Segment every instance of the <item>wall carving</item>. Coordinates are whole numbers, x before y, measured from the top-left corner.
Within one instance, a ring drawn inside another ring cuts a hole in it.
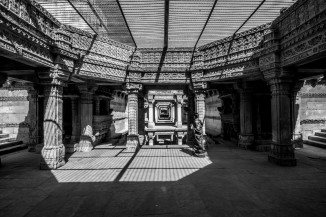
[[[157,82],[170,83],[187,83],[191,81],[186,71],[192,71],[191,78],[195,81],[211,81],[225,79],[245,78],[258,72],[257,65],[258,59],[261,71],[273,69],[277,67],[296,63],[326,50],[326,5],[324,0],[299,0],[291,7],[282,11],[281,15],[270,24],[266,24],[232,36],[202,46],[193,51],[193,48],[182,48],[168,49],[162,61],[162,49],[139,49],[117,42],[101,36],[97,36],[82,30],[60,23],[34,0],[0,0],[0,52],[5,55],[11,54],[33,64],[50,67],[57,64],[56,70],[67,73],[66,77],[73,72],[77,72],[82,76],[89,78],[98,78],[125,83],[127,72],[137,72],[142,75],[137,77],[128,76],[131,82],[153,83]],[[279,57],[273,56],[276,51],[281,51]]]

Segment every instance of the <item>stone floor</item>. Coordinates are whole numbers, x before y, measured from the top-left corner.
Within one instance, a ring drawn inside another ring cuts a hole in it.
[[[137,153],[128,152],[122,147],[111,147],[107,145],[101,145],[91,152],[87,153],[76,153],[69,157],[67,164],[58,170],[50,171],[42,171],[38,169],[40,155],[23,151],[2,157],[2,167],[0,171],[0,216],[57,217],[104,216],[188,216],[198,216],[202,217],[211,216],[254,216],[261,217],[270,216],[275,217],[326,216],[326,150],[311,147],[307,147],[297,151],[298,167],[280,167],[267,162],[267,154],[239,149],[234,145],[220,140],[220,143],[210,147],[208,154],[210,158],[200,158],[191,156],[187,147],[154,149],[142,148]]]

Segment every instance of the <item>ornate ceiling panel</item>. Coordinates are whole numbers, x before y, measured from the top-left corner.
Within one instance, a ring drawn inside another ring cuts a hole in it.
[[[168,34],[169,39],[168,43],[169,47],[173,48],[178,47],[194,47],[197,40],[204,26],[210,12],[214,3],[214,0],[204,0],[200,1],[196,0],[171,0],[169,8],[169,29]]]
[[[162,48],[164,40],[164,0],[142,0],[138,1],[132,0],[119,0],[122,10],[125,15],[128,24],[136,43],[138,48]]]

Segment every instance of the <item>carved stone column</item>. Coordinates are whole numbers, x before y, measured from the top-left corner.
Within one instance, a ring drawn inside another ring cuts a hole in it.
[[[41,151],[42,159],[40,165],[40,169],[55,169],[65,164],[64,155],[65,157],[65,150],[64,146],[62,142],[62,113],[63,103],[62,98],[63,86],[53,84],[49,84],[44,87],[44,146]]]
[[[100,98],[99,97],[95,97],[95,115],[100,115]]]
[[[148,109],[149,115],[148,124],[148,128],[153,128],[155,127],[154,118],[154,103],[155,99],[154,101],[153,96],[149,95],[151,96],[148,96]]]
[[[240,96],[240,131],[238,144],[239,146],[247,148],[249,146],[253,145],[254,139],[253,128],[252,124],[253,118],[252,98],[253,90],[254,89],[247,87],[244,86],[239,88]]]
[[[142,89],[142,85],[141,84],[133,83],[126,83],[126,88],[128,92],[128,130],[127,143],[126,145],[128,149],[134,149],[138,146],[139,142],[138,125],[138,94],[141,89]]]
[[[29,111],[28,115],[29,121],[28,119],[29,127],[29,142],[28,147],[29,145],[29,151],[33,152],[35,151],[35,147],[38,143],[38,91],[32,86],[28,88]]]
[[[80,125],[79,116],[78,99],[76,98],[71,98],[71,102],[72,118],[72,131],[71,140],[73,143],[78,141],[79,140],[80,132]]]
[[[177,128],[182,128],[182,106],[183,100],[182,95],[177,95]]]
[[[195,90],[195,110],[197,114],[198,112],[199,118],[203,123],[203,135],[206,135],[205,130],[205,119],[204,121],[205,115],[205,91],[203,90]]]
[[[92,85],[85,84],[83,85],[78,85],[78,88],[80,92],[80,108],[81,116],[80,114],[81,120],[80,119],[81,127],[81,134],[79,143],[76,148],[76,151],[87,152],[91,151],[93,148],[93,144],[95,141],[95,137],[93,134],[93,94],[97,88],[96,86]]]
[[[271,151],[268,158],[270,162],[271,161],[276,163],[280,165],[289,166],[295,166],[296,162],[294,150],[291,144],[291,126],[290,103],[290,81],[278,78],[275,78],[269,81],[272,94],[271,104],[272,124],[272,140]]]

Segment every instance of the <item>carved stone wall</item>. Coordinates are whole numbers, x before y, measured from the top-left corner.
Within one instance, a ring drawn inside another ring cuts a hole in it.
[[[298,109],[298,118],[296,116],[294,133],[302,133],[304,140],[308,139],[308,136],[312,136],[315,131],[322,129],[326,129],[326,84],[324,83],[314,84],[314,82],[306,81],[297,96],[295,109]]]
[[[26,144],[30,144],[35,145],[37,142],[37,109],[37,102],[36,95],[29,96],[28,89],[27,87],[14,88],[8,87],[0,88],[0,131],[5,134],[9,134],[10,138],[23,141]]]

